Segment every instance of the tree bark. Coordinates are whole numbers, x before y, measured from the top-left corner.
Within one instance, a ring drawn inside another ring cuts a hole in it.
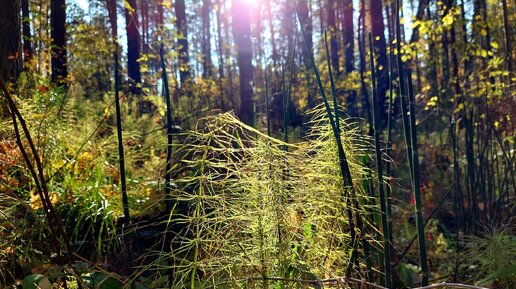
[[[0,0],[0,77],[4,82],[13,81],[15,82],[21,69],[21,50],[20,19],[19,15],[20,7],[20,0]]]
[[[385,26],[383,20],[382,1],[374,0],[370,0],[370,18],[369,16],[371,31],[373,38],[373,42],[376,59],[376,74],[378,82],[378,100],[377,105],[379,108],[379,115],[382,129],[386,124],[387,117],[386,110],[386,93],[388,89],[388,78],[387,69],[388,65],[385,35]]]
[[[66,36],[66,5],[65,0],[51,0],[51,37],[52,41],[51,52],[51,71],[52,69],[51,79],[53,83],[61,83],[65,81],[67,76],[67,59]]]
[[[218,66],[219,84],[220,103],[220,107],[224,113],[226,109],[226,104],[224,100],[224,80],[225,76],[224,69],[225,64],[224,53],[224,45],[222,33],[222,0],[216,0],[217,6],[216,10],[217,40]]]
[[[27,64],[32,57],[33,52],[32,51],[32,37],[30,29],[30,19],[29,0],[23,0],[21,1],[22,9],[22,20],[23,42],[23,48],[24,62]]]
[[[351,73],[354,69],[354,38],[353,15],[353,0],[344,0],[342,6],[342,10],[343,14],[342,18],[343,36],[343,41],[345,60],[345,69],[346,73]]]
[[[416,19],[417,21],[421,21],[424,17],[426,13],[425,12],[429,4],[429,0],[420,0],[419,3],[418,9],[416,15]],[[412,33],[410,43],[418,41],[420,36],[419,33],[419,26],[416,26],[413,31]]]
[[[139,25],[136,2],[135,0],[127,0],[127,3],[131,6],[125,9],[126,26],[127,40],[127,54],[129,85],[130,92],[138,96],[141,92],[141,76],[140,65],[138,61],[137,61],[140,57],[140,38],[138,32]]]
[[[190,81],[190,77],[189,56],[187,26],[186,15],[185,0],[175,0],[174,7],[176,15],[176,27],[178,35],[177,43],[178,47],[177,48],[179,55],[179,67],[180,81],[182,86]]]
[[[327,12],[327,23],[330,36],[330,53],[333,72],[337,75],[340,75],[339,58],[338,52],[339,50],[338,44],[338,40],[336,36],[337,31],[336,20],[336,4],[335,0],[328,0],[326,8]]]
[[[249,10],[248,4],[247,4],[242,0],[232,0],[232,11],[233,29],[235,41],[237,48],[237,61],[239,69],[240,95],[240,107],[238,115],[241,120],[248,125],[253,125],[253,106],[252,102],[253,94],[253,89],[252,85],[253,75],[252,57],[251,32]]]
[[[507,66],[508,71],[512,73],[512,47],[511,34],[508,16],[508,11],[507,2],[506,0],[502,0],[503,14],[504,23],[505,49],[505,55]],[[508,77],[510,84],[510,77]]]
[[[210,14],[212,6],[211,0],[204,0],[203,3],[202,14],[203,12],[203,47],[202,45],[203,53],[203,77],[208,78],[212,76],[211,48],[211,35]]]

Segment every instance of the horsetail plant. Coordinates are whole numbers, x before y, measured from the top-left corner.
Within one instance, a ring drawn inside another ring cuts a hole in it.
[[[164,45],[162,42],[160,45],[160,63],[162,71],[162,78],[166,104],[166,116],[167,122],[166,126],[167,130],[167,151],[166,160],[165,183],[165,194],[166,212],[170,213],[172,209],[171,186],[171,169],[172,165],[171,161],[172,155],[173,130],[172,121],[172,108],[171,104],[170,93],[165,60],[164,55]]]
[[[411,76],[410,71],[405,83],[404,78],[403,62],[401,56],[401,34],[400,9],[400,0],[396,1],[396,39],[397,57],[400,95],[402,114],[409,165],[415,202],[415,207],[416,223],[418,235],[421,272],[422,277],[421,286],[427,286],[429,281],[424,230],[424,226],[421,209],[421,203],[419,173],[419,164],[417,146],[417,139],[415,119],[414,98],[412,88]],[[410,107],[407,112],[407,106],[406,83],[409,90],[409,103]],[[410,114],[410,124],[409,118],[408,114]]]
[[[127,191],[125,169],[125,161],[123,141],[122,128],[120,101],[120,94],[119,57],[119,46],[117,32],[116,9],[116,2],[113,0],[107,0],[108,12],[111,24],[112,36],[114,44],[114,51],[113,55],[114,59],[115,97],[116,122],[119,158],[120,180],[121,184],[122,200],[124,216],[124,225],[127,226],[131,225]],[[128,247],[128,263],[132,265],[133,259],[133,255],[132,248]],[[131,287],[134,287],[134,282],[131,282]],[[124,238],[128,238],[127,234]]]
[[[394,76],[393,67],[393,47],[390,43],[389,62],[389,96],[388,109],[387,132],[386,147],[385,152],[388,158],[391,154],[392,133],[393,121],[393,103],[394,85],[393,80]],[[388,229],[388,237],[387,235],[388,243],[388,249],[392,257],[393,240],[392,225],[392,203],[391,199],[392,189],[392,185],[390,182],[386,187],[386,197]],[[391,175],[391,162],[387,160],[386,165],[386,175],[389,179]]]
[[[416,223],[418,235],[421,264],[422,286],[427,286],[429,281],[427,265],[426,249],[424,229],[425,227],[422,214],[422,206],[420,188],[419,165],[419,161],[417,137],[417,131],[416,129],[414,97],[411,71],[407,70],[408,100],[410,119],[410,131],[412,146],[412,152],[411,150],[413,165],[412,163],[413,171],[413,181],[412,183],[414,195],[415,205]]]
[[[325,31],[324,36],[326,57],[329,75],[334,109],[335,117],[335,121],[337,130],[340,135],[340,120],[336,89],[335,86],[330,58],[329,47],[327,37],[327,31]],[[370,245],[366,238],[362,238],[362,245],[364,250],[364,254],[367,271],[367,277],[368,281],[373,281],[372,272],[372,265],[370,261]],[[348,217],[351,221],[352,216],[350,199],[347,197]],[[355,206],[358,211],[358,206],[355,198]],[[362,231],[364,226],[359,226]],[[353,254],[351,260],[353,262]],[[355,245],[352,246],[355,248]]]
[[[343,180],[344,187],[349,188],[355,209],[357,225],[359,230],[363,232],[363,225],[361,217],[359,213],[359,205],[356,196],[349,166],[343,146],[340,132],[338,129],[329,104],[321,78],[319,71],[316,66],[313,54],[310,53],[310,60],[319,88],[326,112],[328,118],[334,135],[337,146],[341,176]],[[354,262],[355,263],[357,256],[357,245],[356,238],[357,238],[354,226],[353,214],[350,203],[350,197],[345,190],[341,193],[342,199],[346,199],[348,204],[346,208],[350,226],[350,232],[351,238],[350,242],[352,249],[351,257],[346,270],[346,277],[350,278]],[[298,20],[300,24],[302,36],[308,53],[311,49],[308,45],[308,43],[299,12],[296,5],[295,7]]]
[[[386,205],[386,201],[383,182],[383,170],[381,154],[380,140],[379,136],[380,124],[380,117],[377,98],[377,86],[374,59],[374,55],[371,32],[368,35],[369,43],[372,89],[372,101],[371,101],[373,113],[373,118],[374,128],[373,126],[376,158],[376,164],[378,183],[378,188],[380,200],[381,220],[383,235],[383,244],[384,246],[383,251],[385,284],[388,288],[392,288],[391,275],[391,267],[390,265],[391,259],[389,247],[389,239],[388,237],[389,233],[388,214]]]

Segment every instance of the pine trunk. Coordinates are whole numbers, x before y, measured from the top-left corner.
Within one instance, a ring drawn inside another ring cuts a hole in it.
[[[51,79],[53,83],[61,83],[65,81],[67,76],[67,59],[66,36],[66,7],[65,0],[51,0],[51,37],[52,41],[51,52],[51,71],[52,69]]]
[[[241,0],[232,0],[232,12],[233,28],[235,43],[237,47],[237,60],[239,71],[240,93],[240,107],[238,115],[241,120],[248,125],[253,125],[253,89],[252,85],[253,75],[252,56],[253,58],[251,39],[251,31],[249,9],[248,4]]]

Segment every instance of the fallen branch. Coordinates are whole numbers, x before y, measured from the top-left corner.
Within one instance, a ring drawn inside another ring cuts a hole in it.
[[[365,281],[365,279],[347,278],[341,277],[324,279],[316,280],[296,279],[292,278],[272,277],[249,277],[248,280],[266,280],[273,281],[292,282],[322,286],[325,283],[334,283],[343,284],[345,283],[358,284],[362,285],[361,288],[368,288],[366,286],[373,288],[382,289],[389,289],[386,287],[382,286],[369,282]],[[478,286],[456,283],[448,283],[444,282],[442,283],[434,284],[422,287],[411,288],[414,289],[423,289],[446,288],[471,289],[489,289],[487,288]]]
[[[464,284],[456,283],[449,283],[443,282],[443,283],[428,285],[428,286],[413,288],[411,289],[425,289],[444,288],[455,288],[474,289],[487,289],[489,288],[477,286]]]

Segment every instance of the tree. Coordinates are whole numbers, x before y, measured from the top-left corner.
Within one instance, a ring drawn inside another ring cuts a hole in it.
[[[141,92],[141,76],[140,65],[138,61],[140,57],[140,38],[138,33],[139,23],[138,19],[136,1],[134,0],[127,0],[127,4],[125,10],[126,29],[127,37],[127,62],[128,68],[129,88],[131,93],[138,96]]]
[[[369,0],[370,16],[370,26],[373,39],[374,50],[376,57],[376,76],[378,80],[378,102],[377,104],[380,109],[379,112],[379,118],[384,128],[387,119],[386,114],[386,93],[388,89],[388,76],[387,72],[388,64],[385,34],[385,28],[382,9],[382,1],[374,0]]]
[[[176,27],[178,36],[177,43],[177,48],[179,55],[179,67],[180,81],[182,85],[188,82],[190,78],[189,57],[188,41],[187,36],[187,26],[185,6],[185,0],[175,0],[174,7],[176,15]]]
[[[206,78],[211,77],[212,73],[211,50],[211,35],[210,14],[212,6],[211,0],[204,0],[202,9],[203,19],[202,23],[203,27],[203,31],[202,35],[203,39],[202,43],[203,57],[203,77]]]
[[[341,15],[343,48],[344,50],[344,63],[346,75],[350,73],[355,70],[354,63],[354,38],[353,15],[353,0],[345,0],[341,2],[340,8],[342,12]],[[348,91],[347,102],[347,110],[349,115],[353,117],[357,116],[356,105],[356,90]]]
[[[67,76],[67,59],[66,36],[66,5],[65,0],[51,0],[51,37],[52,41],[51,52],[51,71],[52,69],[51,79],[53,83],[61,83],[65,81]]]
[[[237,60],[239,71],[240,93],[240,108],[238,114],[239,118],[245,123],[249,125],[253,125],[253,106],[252,102],[253,94],[253,89],[252,85],[253,75],[252,57],[253,57],[251,41],[251,32],[249,10],[248,4],[241,0],[232,0],[232,20],[235,43],[237,47]]]
[[[23,41],[23,49],[24,61],[27,62],[32,58],[32,46],[31,39],[32,39],[30,27],[29,3],[29,0],[23,0],[21,1],[22,9],[22,19]]]
[[[21,41],[20,28],[20,19],[19,15],[20,7],[20,0],[0,0],[0,79],[6,82],[10,80],[15,81],[21,69],[21,57],[20,45]]]
[[[336,75],[340,75],[339,61],[339,57],[338,53],[339,49],[338,44],[338,40],[336,36],[337,29],[336,22],[336,4],[335,0],[328,0],[326,8],[327,10],[327,20],[328,28],[330,36],[330,46],[331,62],[333,67],[333,71]]]
[[[345,69],[346,73],[351,73],[354,69],[354,38],[353,15],[353,0],[345,0],[340,3],[342,3],[342,17],[343,37],[343,41],[345,60]]]

